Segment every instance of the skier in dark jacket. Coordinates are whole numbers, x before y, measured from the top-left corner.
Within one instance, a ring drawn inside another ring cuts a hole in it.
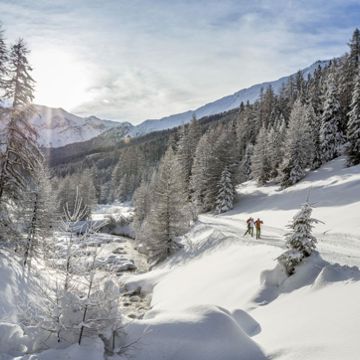
[[[254,231],[254,219],[251,217],[246,221],[247,225],[247,230],[244,234],[244,236],[248,234],[250,234],[252,238],[253,237]]]

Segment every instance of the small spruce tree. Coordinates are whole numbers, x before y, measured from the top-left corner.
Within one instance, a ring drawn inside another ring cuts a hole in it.
[[[232,179],[232,175],[227,166],[223,171],[219,182],[218,189],[218,194],[216,204],[216,209],[218,213],[222,213],[227,211],[233,208],[233,204],[235,195],[235,191]]]
[[[304,258],[309,256],[316,248],[317,239],[312,234],[313,224],[319,223],[319,220],[312,218],[311,219],[312,207],[307,201],[301,208],[299,212],[293,217],[293,222],[287,226],[292,230],[285,235],[286,243],[288,250],[286,251],[278,257],[278,261],[284,266],[289,276],[295,272],[295,266],[299,264]]]

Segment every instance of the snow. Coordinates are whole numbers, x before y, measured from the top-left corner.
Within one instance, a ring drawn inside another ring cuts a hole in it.
[[[12,358],[14,360],[64,360],[98,360],[104,358],[104,345],[100,339],[85,339],[84,344],[80,346],[77,344],[72,345],[64,349],[50,349],[36,355],[28,355],[20,356]]]
[[[216,360],[220,359],[235,360],[256,360],[265,359],[263,352],[238,324],[236,320],[226,310],[216,306],[210,305],[200,305],[185,309],[185,311],[177,312],[163,312],[153,319],[135,322],[129,325],[127,330],[140,339],[134,354],[130,353],[137,359],[145,360],[154,359],[166,359],[181,360],[185,359],[208,360]],[[150,328],[146,328],[149,324]]]
[[[277,185],[257,187],[252,181],[239,186],[240,199],[233,210],[221,215],[202,215],[196,225],[183,239],[184,249],[165,263],[144,274],[128,276],[125,280],[129,289],[139,288],[146,293],[152,291],[152,307],[143,320],[135,320],[127,329],[129,339],[140,339],[133,359],[215,359],[268,358],[281,360],[346,359],[352,360],[358,358],[360,347],[357,339],[360,329],[360,252],[359,217],[360,203],[360,166],[344,168],[345,159],[341,157],[308,174],[299,184],[280,192]],[[316,205],[312,215],[326,223],[316,225],[314,232],[319,241],[319,253],[315,252],[298,266],[294,275],[287,278],[284,269],[274,260],[282,253],[285,246],[285,226],[308,198]],[[265,224],[262,239],[242,236],[246,230],[245,221],[249,215],[263,219]]]
[[[60,147],[68,144],[85,141],[93,138],[101,134],[110,129],[120,127],[131,129],[132,124],[100,119],[93,116],[83,118],[70,113],[60,108],[53,108],[37,105],[35,107],[35,113],[30,122],[35,127],[39,134],[39,144],[46,147]]]
[[[113,357],[117,359],[152,360],[166,359],[183,360],[242,360],[272,359],[277,360],[352,360],[358,358],[360,347],[358,340],[360,328],[360,241],[358,216],[360,208],[360,166],[345,168],[345,158],[340,157],[309,174],[295,186],[280,191],[275,185],[257,187],[252,181],[238,187],[239,201],[231,211],[220,215],[201,215],[196,225],[181,240],[184,247],[167,261],[148,272],[140,274],[123,274],[118,280],[127,285],[123,290],[124,298],[137,303],[143,294],[152,294],[151,308],[142,319],[134,319],[127,324],[125,344],[131,344],[126,355]],[[26,287],[21,275],[21,268],[4,251],[0,257],[0,359],[104,359],[104,349],[99,339],[87,339],[84,345],[48,350],[35,355],[21,355],[31,344],[30,333],[25,334],[16,323],[16,301]],[[284,270],[275,260],[285,249],[285,226],[308,198],[315,206],[312,216],[326,222],[315,226],[314,232],[319,241],[318,251],[303,260],[292,277],[287,277]],[[111,242],[111,235],[101,234],[98,241],[102,243],[102,255],[105,263],[111,266],[121,259],[130,262],[131,255],[125,239]],[[257,239],[243,235],[246,229],[246,220],[249,215],[261,218],[264,222],[262,239]],[[100,206],[97,212],[99,217],[111,214],[118,207],[119,213],[131,213],[131,208],[122,204],[114,206]]]

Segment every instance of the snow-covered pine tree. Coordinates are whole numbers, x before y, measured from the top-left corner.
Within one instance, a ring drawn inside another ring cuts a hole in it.
[[[268,132],[268,154],[270,173],[270,178],[276,178],[278,175],[279,167],[283,160],[284,152],[284,145],[286,133],[286,125],[285,120],[282,114],[280,114]]]
[[[201,212],[208,211],[210,204],[206,203],[207,197],[207,192],[209,188],[209,184],[210,180],[209,175],[209,171],[211,164],[213,160],[213,147],[216,140],[215,137],[215,133],[213,130],[205,133],[200,139],[198,145],[196,149],[194,160],[192,168],[192,173],[190,181],[192,192],[192,199],[195,204],[196,208]]]
[[[248,143],[246,147],[244,155],[242,160],[239,166],[239,168],[237,172],[237,182],[240,183],[244,182],[250,179],[251,177],[251,160],[253,155],[253,151],[254,147],[252,143]]]
[[[37,146],[37,134],[34,128],[29,124],[28,120],[32,112],[30,104],[33,99],[33,80],[30,75],[31,68],[28,63],[27,56],[29,51],[23,41],[20,40],[10,48],[9,60],[8,77],[3,84],[4,90],[4,98],[11,102],[12,107],[7,109],[3,117],[7,123],[0,136],[2,140],[0,151],[0,210],[1,214],[0,223],[0,227],[7,227],[9,238],[14,229],[11,223],[11,216],[8,212],[9,206],[20,199],[28,180],[34,177],[42,159],[42,155]]]
[[[144,179],[143,179],[139,187],[135,191],[133,196],[134,214],[133,227],[136,233],[139,233],[145,220],[148,216],[150,212],[151,207],[152,193],[152,183]]]
[[[306,107],[305,117],[306,115],[306,122],[308,125],[309,130],[310,142],[311,147],[309,149],[309,153],[311,153],[309,160],[309,165],[312,170],[319,168],[321,165],[321,159],[320,136],[320,130],[321,124],[320,120],[316,115],[313,107],[310,103]]]
[[[97,204],[96,191],[93,178],[94,178],[94,174],[93,174],[92,170],[88,169],[81,174],[80,179],[80,183],[78,184],[79,194],[79,195],[82,199],[83,204],[86,208],[87,209],[86,218],[89,218],[91,214],[91,211],[96,204]]]
[[[199,185],[203,186],[202,194],[200,211],[210,211],[215,209],[218,192],[218,185],[224,167],[228,167],[231,172],[235,168],[236,141],[236,135],[232,125],[228,126],[224,124],[219,124],[216,128],[211,130],[208,134],[206,143],[199,143],[202,159],[195,159],[194,164],[194,181],[199,173],[201,174],[203,182]],[[197,200],[197,190],[195,187],[194,195],[194,199]],[[197,166],[201,164],[202,168],[198,169]],[[197,151],[196,156],[197,157],[201,154]],[[205,144],[205,148],[200,147]]]
[[[326,91],[324,97],[323,113],[321,118],[320,139],[320,144],[322,160],[323,163],[332,160],[339,154],[340,148],[344,141],[344,137],[340,126],[342,118],[340,104],[338,98],[336,87],[335,70],[330,69],[326,83]]]
[[[7,64],[8,56],[7,47],[4,38],[4,31],[2,27],[0,22],[0,89],[2,89],[4,84],[5,77],[7,73]],[[0,94],[0,107],[1,105],[1,95],[3,94]]]
[[[180,137],[177,145],[177,149],[176,153],[181,169],[182,176],[187,188],[189,199],[191,195],[190,180],[191,172],[197,144],[199,140],[201,135],[199,125],[194,115],[191,123],[187,126],[183,126],[180,133]]]
[[[34,81],[30,75],[31,68],[28,63],[27,56],[29,51],[21,38],[17,43],[12,46],[10,50],[9,61],[9,78],[4,82],[5,98],[11,101],[12,105],[10,112],[7,116],[8,122],[3,134],[4,144],[4,149],[1,154],[0,181],[0,203],[2,203],[4,194],[13,200],[17,199],[20,191],[25,187],[25,175],[34,175],[42,157],[36,143],[37,134],[34,128],[29,124],[28,119],[31,113],[31,109],[30,105],[33,98],[34,87],[33,87]]]
[[[288,250],[286,251],[278,257],[278,261],[284,266],[289,275],[293,274],[295,270],[295,266],[299,264],[304,258],[309,256],[316,248],[317,239],[312,234],[313,224],[319,223],[319,220],[312,218],[311,219],[312,207],[307,201],[301,208],[299,212],[294,216],[292,222],[287,226],[292,230],[285,235],[286,243]]]
[[[350,52],[341,59],[340,70],[339,95],[340,101],[344,116],[343,115],[342,131],[346,132],[348,117],[350,111],[350,107],[352,100],[352,96],[355,83],[354,82],[358,71],[357,71],[360,60],[360,32],[358,28],[356,28],[353,33],[352,37],[349,43],[348,42]]]
[[[232,175],[227,166],[223,171],[218,186],[218,194],[216,202],[216,210],[219,214],[227,211],[233,208],[233,204],[235,196],[235,191],[232,178]]]
[[[251,160],[252,172],[252,178],[257,180],[258,184],[262,185],[269,181],[271,168],[270,167],[270,161],[269,161],[267,129],[263,125],[258,134],[254,148],[253,155]]]
[[[55,198],[51,190],[49,175],[44,164],[38,171],[35,178],[28,184],[27,188],[22,197],[20,204],[21,208],[19,217],[25,224],[26,239],[23,246],[24,251],[23,264],[28,266],[30,270],[30,262],[33,256],[39,254],[40,249],[47,251],[51,245],[51,237],[58,224],[58,216],[56,210]]]
[[[308,164],[309,160],[310,130],[306,121],[306,110],[300,100],[296,100],[290,115],[289,125],[287,131],[284,152],[284,160],[281,166],[281,187],[287,187],[293,185],[304,177],[306,165]]]
[[[183,234],[188,228],[190,222],[187,210],[188,202],[186,188],[182,180],[180,167],[178,163],[173,148],[169,147],[161,161],[155,180],[151,210],[149,215],[146,220],[146,228],[143,233],[147,238],[139,240],[145,240],[148,250],[148,254],[150,262],[158,262],[163,260],[179,247],[176,241],[176,237]]]
[[[356,77],[352,96],[352,100],[348,116],[349,118],[347,132],[347,139],[348,141],[346,149],[347,157],[347,162],[349,166],[356,165],[360,163],[360,65],[358,68],[358,73]]]

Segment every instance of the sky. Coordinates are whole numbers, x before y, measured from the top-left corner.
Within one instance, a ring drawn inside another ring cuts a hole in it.
[[[259,82],[270,81],[295,72],[319,60],[329,59],[341,55],[347,51],[347,43],[355,27],[360,26],[360,0],[307,0],[251,0],[64,0],[0,0],[0,18],[9,44],[22,36],[31,50],[30,60],[36,84],[35,103],[54,107],[60,107],[79,115],[94,115],[101,118],[138,123],[142,121],[190,110]]]

